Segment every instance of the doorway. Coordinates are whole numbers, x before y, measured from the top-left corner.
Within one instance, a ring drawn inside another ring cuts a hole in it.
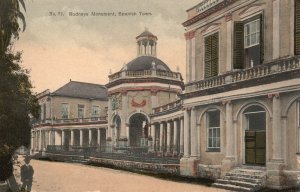
[[[251,106],[244,111],[244,115],[246,119],[247,125],[246,123],[245,136],[245,163],[251,165],[265,165],[266,163],[266,113],[265,109],[259,106]]]

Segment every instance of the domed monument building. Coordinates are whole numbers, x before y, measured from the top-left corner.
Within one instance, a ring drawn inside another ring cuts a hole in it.
[[[149,116],[153,108],[175,101],[178,97],[176,96],[181,93],[183,86],[182,77],[180,73],[171,71],[167,64],[158,58],[156,57],[157,53],[157,37],[146,29],[143,33],[136,37],[137,43],[137,57],[124,66],[121,70],[109,76],[109,82],[106,86],[108,90],[108,119],[107,148],[111,147],[110,150],[116,150],[118,151],[126,149],[128,147],[136,147],[134,148],[146,147],[152,143],[153,139],[151,135],[150,117]]]

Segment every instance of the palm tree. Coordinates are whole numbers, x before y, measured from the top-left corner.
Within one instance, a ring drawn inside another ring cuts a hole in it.
[[[21,31],[19,23],[19,19],[22,21],[23,25],[23,31],[25,30],[26,26],[25,18],[23,13],[22,13],[20,9],[20,4],[23,8],[25,12],[26,10],[25,4],[23,0],[1,0],[0,3],[0,55],[4,54],[7,50],[12,41],[12,38],[17,39],[18,39],[19,35],[20,30]]]

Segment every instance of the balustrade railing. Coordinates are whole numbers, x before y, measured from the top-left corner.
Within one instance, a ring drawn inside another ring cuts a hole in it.
[[[107,116],[101,116],[99,117],[82,118],[60,119],[48,119],[42,120],[39,122],[32,125],[35,126],[40,125],[53,124],[57,124],[72,123],[76,123],[81,124],[79,123],[96,122],[106,122],[107,120]]]
[[[154,108],[153,107],[152,114],[155,114],[167,111],[172,110],[181,106],[182,105],[182,101],[181,100],[177,100],[177,101],[172,102],[165,105]]]
[[[126,78],[139,77],[159,77],[178,80],[182,80],[181,74],[177,72],[173,72],[157,70],[145,70],[143,71],[121,71],[113,74],[109,76],[109,80],[110,82],[114,81],[118,79]]]
[[[297,56],[292,58],[284,59],[271,62],[271,63],[264,64],[250,68],[228,73],[221,75],[209,78],[195,82],[193,82],[186,84],[186,93],[195,91],[200,90],[208,89],[209,88],[221,86],[227,84],[239,82],[271,75],[293,70],[300,69],[300,64]]]
[[[140,162],[150,163],[167,164],[179,164],[180,157],[176,156],[177,157],[167,156],[169,157],[163,156],[158,156],[155,154],[149,154],[148,152],[148,148],[146,147],[128,147],[127,152],[104,152],[98,149],[91,147],[78,147],[80,148],[72,147],[73,148],[77,150],[66,150],[64,146],[56,145],[48,145],[47,148],[47,152],[56,154],[69,155],[81,156],[99,158],[115,160],[131,161]]]

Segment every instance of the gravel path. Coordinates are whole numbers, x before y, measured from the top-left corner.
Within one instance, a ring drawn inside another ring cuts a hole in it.
[[[209,187],[195,184],[183,183],[165,180],[149,176],[133,173],[105,168],[88,166],[77,164],[31,160],[31,164],[35,171],[32,192],[204,192],[225,191]]]

